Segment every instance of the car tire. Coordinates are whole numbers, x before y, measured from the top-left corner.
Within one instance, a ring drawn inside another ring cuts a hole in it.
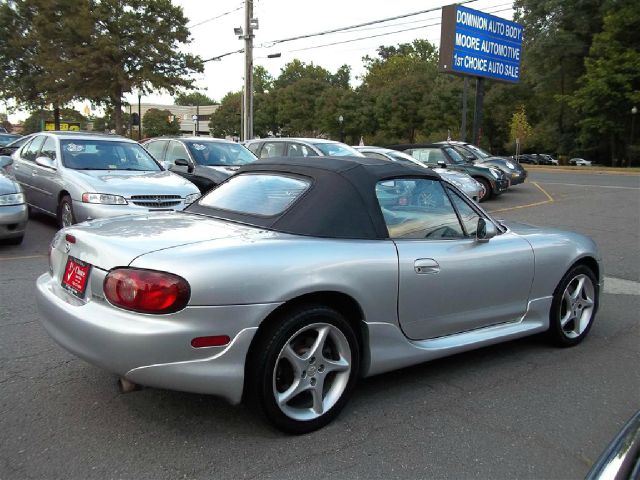
[[[57,218],[59,227],[62,228],[70,226],[76,223],[75,217],[73,213],[73,205],[71,197],[68,195],[64,195],[61,199],[58,207]]]
[[[481,177],[474,177],[476,181],[477,181],[483,185],[485,191],[484,195],[480,196],[479,201],[479,202],[483,202],[491,198],[493,195],[492,187],[489,181]]]
[[[592,270],[584,265],[577,265],[569,270],[561,280],[554,292],[550,313],[550,323],[548,334],[552,342],[561,347],[568,347],[576,345],[585,338],[593,325],[598,307],[598,286],[596,277]]]
[[[249,399],[272,425],[285,433],[302,434],[319,429],[331,422],[339,413],[350,397],[359,373],[360,355],[358,339],[351,326],[339,312],[323,305],[308,305],[288,312],[261,334],[251,356],[247,381]]]

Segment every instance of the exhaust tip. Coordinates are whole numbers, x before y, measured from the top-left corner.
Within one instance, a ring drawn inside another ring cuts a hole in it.
[[[139,390],[143,387],[142,386],[131,381],[121,376],[118,380],[118,389],[120,393],[124,394]]]

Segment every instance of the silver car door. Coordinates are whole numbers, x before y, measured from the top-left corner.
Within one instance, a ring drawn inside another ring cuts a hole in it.
[[[440,181],[426,179],[395,179],[390,182],[381,182],[376,190],[390,236],[395,242],[399,258],[399,284],[398,311],[400,323],[405,334],[412,339],[422,339],[438,337],[500,323],[518,321],[526,311],[533,274],[534,260],[531,246],[523,239],[512,233],[504,232],[487,242],[477,241],[470,226],[472,222],[468,213],[458,216]],[[475,209],[462,200],[472,212],[477,213]]]
[[[42,197],[38,194],[38,190],[35,187],[34,182],[35,160],[45,139],[44,135],[37,135],[14,156],[13,172],[17,182],[21,184],[27,199],[27,203],[38,208],[43,208],[40,202]]]
[[[36,195],[42,208],[51,213],[57,213],[58,203],[58,193],[63,190],[60,172],[60,163],[58,160],[58,156],[55,138],[47,135],[40,152],[36,155],[50,158],[56,166],[56,168],[48,168],[34,163],[34,173],[33,181],[34,189],[38,190]]]

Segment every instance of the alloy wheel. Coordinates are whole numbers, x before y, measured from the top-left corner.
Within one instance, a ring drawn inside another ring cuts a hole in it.
[[[593,317],[595,302],[595,288],[591,278],[584,274],[578,274],[568,283],[563,293],[562,300],[560,304],[560,324],[563,334],[569,338],[577,338],[584,332],[589,325]]]
[[[275,363],[273,374],[273,393],[275,401],[280,410],[289,418],[300,421],[309,421],[320,417],[332,408],[340,399],[348,384],[352,366],[352,353],[347,339],[339,328],[329,323],[315,323],[306,326],[294,333],[283,346]]]

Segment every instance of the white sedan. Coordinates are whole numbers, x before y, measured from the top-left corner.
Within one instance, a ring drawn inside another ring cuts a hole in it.
[[[581,158],[573,158],[569,160],[569,165],[584,166],[592,166],[592,162]]]

